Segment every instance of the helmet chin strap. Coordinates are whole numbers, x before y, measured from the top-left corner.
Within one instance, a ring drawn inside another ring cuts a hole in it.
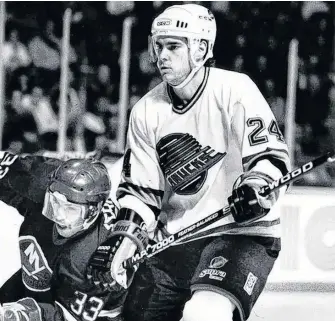
[[[202,64],[197,66],[193,68],[189,74],[180,84],[176,85],[169,85],[172,87],[176,89],[181,89],[185,87],[193,78],[196,73],[203,65],[203,62]]]
[[[169,85],[172,87],[176,89],[181,89],[185,87],[193,78],[194,76],[205,63],[209,57],[207,57],[207,53],[203,60],[199,62],[196,62],[194,58],[195,51],[197,50],[198,44],[197,45],[197,46],[192,48],[192,46],[193,45],[189,44],[189,56],[192,69],[188,75],[180,84],[176,85]]]

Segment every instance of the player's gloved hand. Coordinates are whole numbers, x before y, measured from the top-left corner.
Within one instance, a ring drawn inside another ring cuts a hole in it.
[[[275,191],[264,197],[258,194],[261,188],[267,185],[273,181],[269,176],[259,172],[250,172],[241,175],[236,181],[233,187],[232,195],[228,197],[228,201],[232,215],[237,223],[242,225],[246,225],[265,216],[270,210],[277,200],[279,195],[279,191]]]
[[[90,259],[88,269],[88,278],[93,280],[94,284],[101,284],[113,289],[117,289],[119,285],[126,289],[131,283],[138,266],[125,269],[122,264],[128,259],[132,257],[137,251],[140,252],[146,248],[149,239],[144,222],[138,214],[130,209],[122,208],[119,213],[119,217],[113,228],[109,239],[100,245]]]
[[[15,302],[7,303],[0,305],[0,321],[42,321],[42,316],[40,308],[34,299],[28,297]]]

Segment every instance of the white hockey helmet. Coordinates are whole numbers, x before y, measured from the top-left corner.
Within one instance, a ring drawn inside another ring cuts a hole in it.
[[[213,49],[216,37],[216,24],[214,15],[210,11],[210,10],[202,6],[194,4],[185,4],[183,5],[176,5],[169,7],[153,21],[151,31],[150,51],[154,62],[157,62],[157,55],[155,43],[158,36],[172,36],[183,37],[188,40],[189,53],[190,63],[192,68],[191,72],[182,83],[174,86],[176,88],[182,88],[192,79],[194,75],[205,63],[209,59],[213,57]],[[194,55],[198,48],[201,40],[206,40],[208,45],[207,53],[202,61],[198,62],[194,60]]]

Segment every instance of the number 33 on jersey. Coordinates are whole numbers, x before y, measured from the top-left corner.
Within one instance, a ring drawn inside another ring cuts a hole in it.
[[[74,303],[70,304],[71,311],[81,318],[86,321],[95,321],[98,316],[104,304],[103,300],[93,296],[91,297],[84,293],[79,291],[75,291],[75,295],[77,298]]]

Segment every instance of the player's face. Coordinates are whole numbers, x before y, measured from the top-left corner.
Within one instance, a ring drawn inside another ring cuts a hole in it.
[[[74,206],[64,206],[61,204],[53,204],[54,220],[58,232],[61,236],[66,237],[71,237],[81,230],[83,226],[84,220],[79,210]]]
[[[191,71],[191,67],[189,61],[189,50],[186,39],[180,37],[162,36],[157,38],[154,45],[154,49],[157,56],[157,65],[163,80],[167,82],[171,85],[178,85],[188,76]]]
[[[84,219],[86,209],[84,205],[72,203],[66,200],[65,196],[57,192],[53,193],[48,191],[48,199],[47,201],[50,205],[50,210],[43,214],[54,222],[57,230],[60,235],[64,237],[70,237],[76,234],[83,229]]]

